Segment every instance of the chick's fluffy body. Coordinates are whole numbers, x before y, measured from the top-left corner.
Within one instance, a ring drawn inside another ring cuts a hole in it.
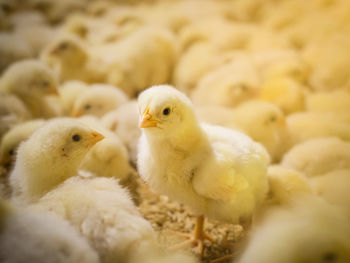
[[[157,127],[145,129],[142,134],[139,145],[138,166],[140,174],[155,192],[168,195],[169,197],[184,203],[191,207],[196,214],[204,214],[213,218],[230,222],[236,222],[251,215],[256,207],[263,199],[267,191],[266,169],[269,158],[264,148],[243,134],[226,128],[204,124],[198,124],[190,101],[185,95],[169,86],[156,86],[142,93],[139,98],[139,108],[142,114],[149,104],[149,113],[160,121]],[[168,118],[160,115],[164,107],[171,107],[171,113]]]

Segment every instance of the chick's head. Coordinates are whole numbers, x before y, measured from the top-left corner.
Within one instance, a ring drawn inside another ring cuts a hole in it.
[[[53,43],[51,47],[49,47],[48,52],[48,57],[57,60],[68,63],[82,63],[86,61],[88,56],[82,43],[80,43],[79,39],[77,39],[73,37],[65,37],[60,39]]]
[[[53,71],[40,61],[34,60],[25,60],[20,62],[15,63],[8,68],[3,75],[2,80],[2,84],[4,88],[10,92],[15,94],[19,96],[33,96],[54,95],[58,95],[57,86],[58,86],[56,77]]]
[[[140,118],[139,128],[145,128],[145,132],[159,135],[159,134],[171,136],[185,128],[188,124],[193,123],[195,117],[191,101],[182,93],[171,86],[165,85],[161,85],[157,86],[154,86],[141,93],[138,99],[138,103]]]

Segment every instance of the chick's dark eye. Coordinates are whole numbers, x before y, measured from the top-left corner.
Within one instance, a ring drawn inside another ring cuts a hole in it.
[[[91,107],[91,105],[87,104],[86,106],[85,104],[85,108],[84,106],[85,110],[89,110]]]
[[[48,87],[49,86],[49,82],[47,81],[43,81],[42,85],[45,87]]]
[[[72,136],[72,140],[76,142],[80,141],[81,137],[80,135],[76,134]]]
[[[59,46],[60,49],[63,50],[68,48],[68,44],[66,43],[61,43]]]
[[[169,115],[170,113],[170,108],[167,107],[167,109],[166,107],[163,111],[163,115]]]
[[[276,116],[271,116],[270,119],[271,122],[275,122],[277,120]]]
[[[12,149],[8,151],[8,153],[9,155],[13,155],[14,154],[14,150]]]

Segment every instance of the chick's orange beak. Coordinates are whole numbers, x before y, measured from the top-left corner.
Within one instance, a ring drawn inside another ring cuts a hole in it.
[[[105,137],[105,136],[95,131],[92,131],[91,135],[92,134],[91,144],[95,144],[100,141],[104,139]]]
[[[77,109],[73,109],[72,114],[71,112],[71,117],[76,117],[74,118],[81,116],[81,112]]]
[[[157,124],[160,122],[157,120],[152,119],[152,115],[149,112],[149,105],[148,105],[142,117],[141,121],[139,125],[140,128],[144,128],[157,127]]]

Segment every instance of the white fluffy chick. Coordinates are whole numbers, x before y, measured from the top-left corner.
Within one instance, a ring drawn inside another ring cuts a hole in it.
[[[75,120],[64,118],[59,118],[48,122],[42,127],[33,133],[29,139],[20,145],[17,152],[17,156],[14,168],[10,175],[10,186],[12,187],[14,200],[21,202],[31,202],[37,200],[46,193],[54,188],[68,178],[76,174],[82,160],[93,145],[104,138],[104,136]]]
[[[54,72],[43,63],[37,60],[25,60],[13,64],[5,71],[0,80],[0,89],[5,92],[15,95],[23,101],[34,117],[52,117],[56,115],[56,111],[50,105],[46,100],[47,96],[52,95],[58,95],[57,87],[57,83]]]
[[[292,79],[287,77],[271,77],[264,81],[261,87],[260,94],[259,98],[263,100],[268,101],[275,104],[281,108],[285,114],[289,114],[300,111],[304,111],[304,100],[306,89],[306,87]]]
[[[42,197],[34,206],[38,209],[51,211],[59,215],[70,222],[82,235],[88,239],[91,246],[98,252],[102,262],[128,262],[128,259],[142,246],[143,242],[149,243],[154,236],[150,223],[141,216],[133,204],[128,195],[127,191],[122,188],[114,178],[84,178],[77,176],[68,179],[63,183]]]
[[[260,80],[257,72],[246,56],[238,56],[238,58],[210,72],[201,78],[196,88],[193,92],[191,97],[195,105],[217,105],[221,106],[234,107],[243,102],[258,96]]]
[[[268,102],[255,100],[252,100],[241,104],[233,110],[233,122],[237,128],[244,132],[254,140],[264,145],[271,157],[273,162],[279,161],[286,150],[287,129],[285,123],[285,117],[282,111],[275,105]]]
[[[138,108],[136,100],[132,100],[126,103],[125,103],[120,106],[115,110],[108,113],[101,118],[101,121],[104,126],[110,130],[114,131],[127,148],[129,153],[130,159],[136,165],[137,155],[137,148],[138,140],[141,134],[141,132],[138,126],[139,119],[139,115]]]
[[[103,63],[99,62],[91,57],[87,49],[79,39],[73,36],[64,35],[57,39],[46,47],[46,48],[41,55],[43,61],[53,67],[58,74],[61,82],[72,80],[80,80],[89,83],[93,83],[102,82],[104,79],[104,70]],[[95,64],[99,64],[99,68],[96,68]]]
[[[6,169],[10,169],[14,163],[17,149],[21,142],[22,142],[29,138],[34,131],[35,131],[45,123],[45,120],[37,120],[27,121],[16,125],[3,136],[1,140],[0,149],[0,165],[4,166]]]
[[[337,90],[332,92],[318,92],[309,94],[306,98],[306,110],[314,112],[328,112],[340,114],[348,114],[350,110],[350,91]]]
[[[150,186],[152,190],[159,194],[164,194],[189,206],[198,217],[196,230],[193,239],[194,243],[199,245],[202,253],[203,241],[207,237],[203,232],[204,215],[219,220],[234,223],[238,223],[250,219],[255,210],[264,199],[268,189],[266,173],[269,160],[268,154],[264,148],[242,133],[221,127],[201,124],[197,121],[191,101],[183,93],[170,86],[162,85],[152,87],[140,94],[138,101],[141,118],[140,125],[143,129],[139,144],[138,169],[141,176]]]
[[[243,263],[281,263],[310,262],[314,263],[335,262],[344,263],[350,261],[350,227],[348,219],[342,211],[318,199],[310,197],[305,197],[295,202],[294,206],[287,208],[280,208],[269,212],[252,233],[246,247],[241,256],[236,262]]]
[[[311,177],[316,176],[338,169],[346,169],[350,168],[350,143],[341,140],[335,137],[323,138],[311,139],[294,146],[284,156],[281,163],[282,166],[295,169],[302,172],[306,175]]]
[[[57,263],[74,263],[79,262],[98,263],[99,259],[97,253],[91,248],[86,240],[67,222],[55,215],[47,212],[39,212],[26,208],[18,209],[0,199],[0,256],[1,262],[31,262],[44,263],[48,262]]]
[[[0,138],[11,128],[15,125],[31,118],[31,115],[29,111],[23,102],[18,98],[14,95],[6,93],[0,92]]]
[[[111,85],[101,84],[94,84],[80,94],[75,101],[73,106],[72,115],[74,117],[78,117],[82,115],[92,115],[97,117],[101,117],[105,114],[112,110],[117,109],[121,105],[126,102],[127,102],[128,98],[126,94],[120,89],[116,87]]]
[[[350,197],[349,193],[350,185],[350,169],[341,169],[339,170],[334,170],[322,175],[316,176],[310,179],[310,182],[316,194],[323,198],[328,202],[334,205],[338,205],[344,207],[350,216]]]
[[[89,86],[83,82],[74,80],[76,81],[68,81],[63,84],[59,87],[59,99],[62,110],[64,115],[67,116],[71,115],[73,107],[74,104],[76,100],[82,93],[84,91],[89,88]]]
[[[310,112],[303,112],[301,113],[296,113],[289,115],[286,119],[286,123],[289,135],[289,144],[294,145],[303,141],[314,138],[327,137],[338,137],[341,139],[349,141],[350,139],[350,122],[346,122],[346,120],[341,116],[335,116],[332,114],[326,114]]]

